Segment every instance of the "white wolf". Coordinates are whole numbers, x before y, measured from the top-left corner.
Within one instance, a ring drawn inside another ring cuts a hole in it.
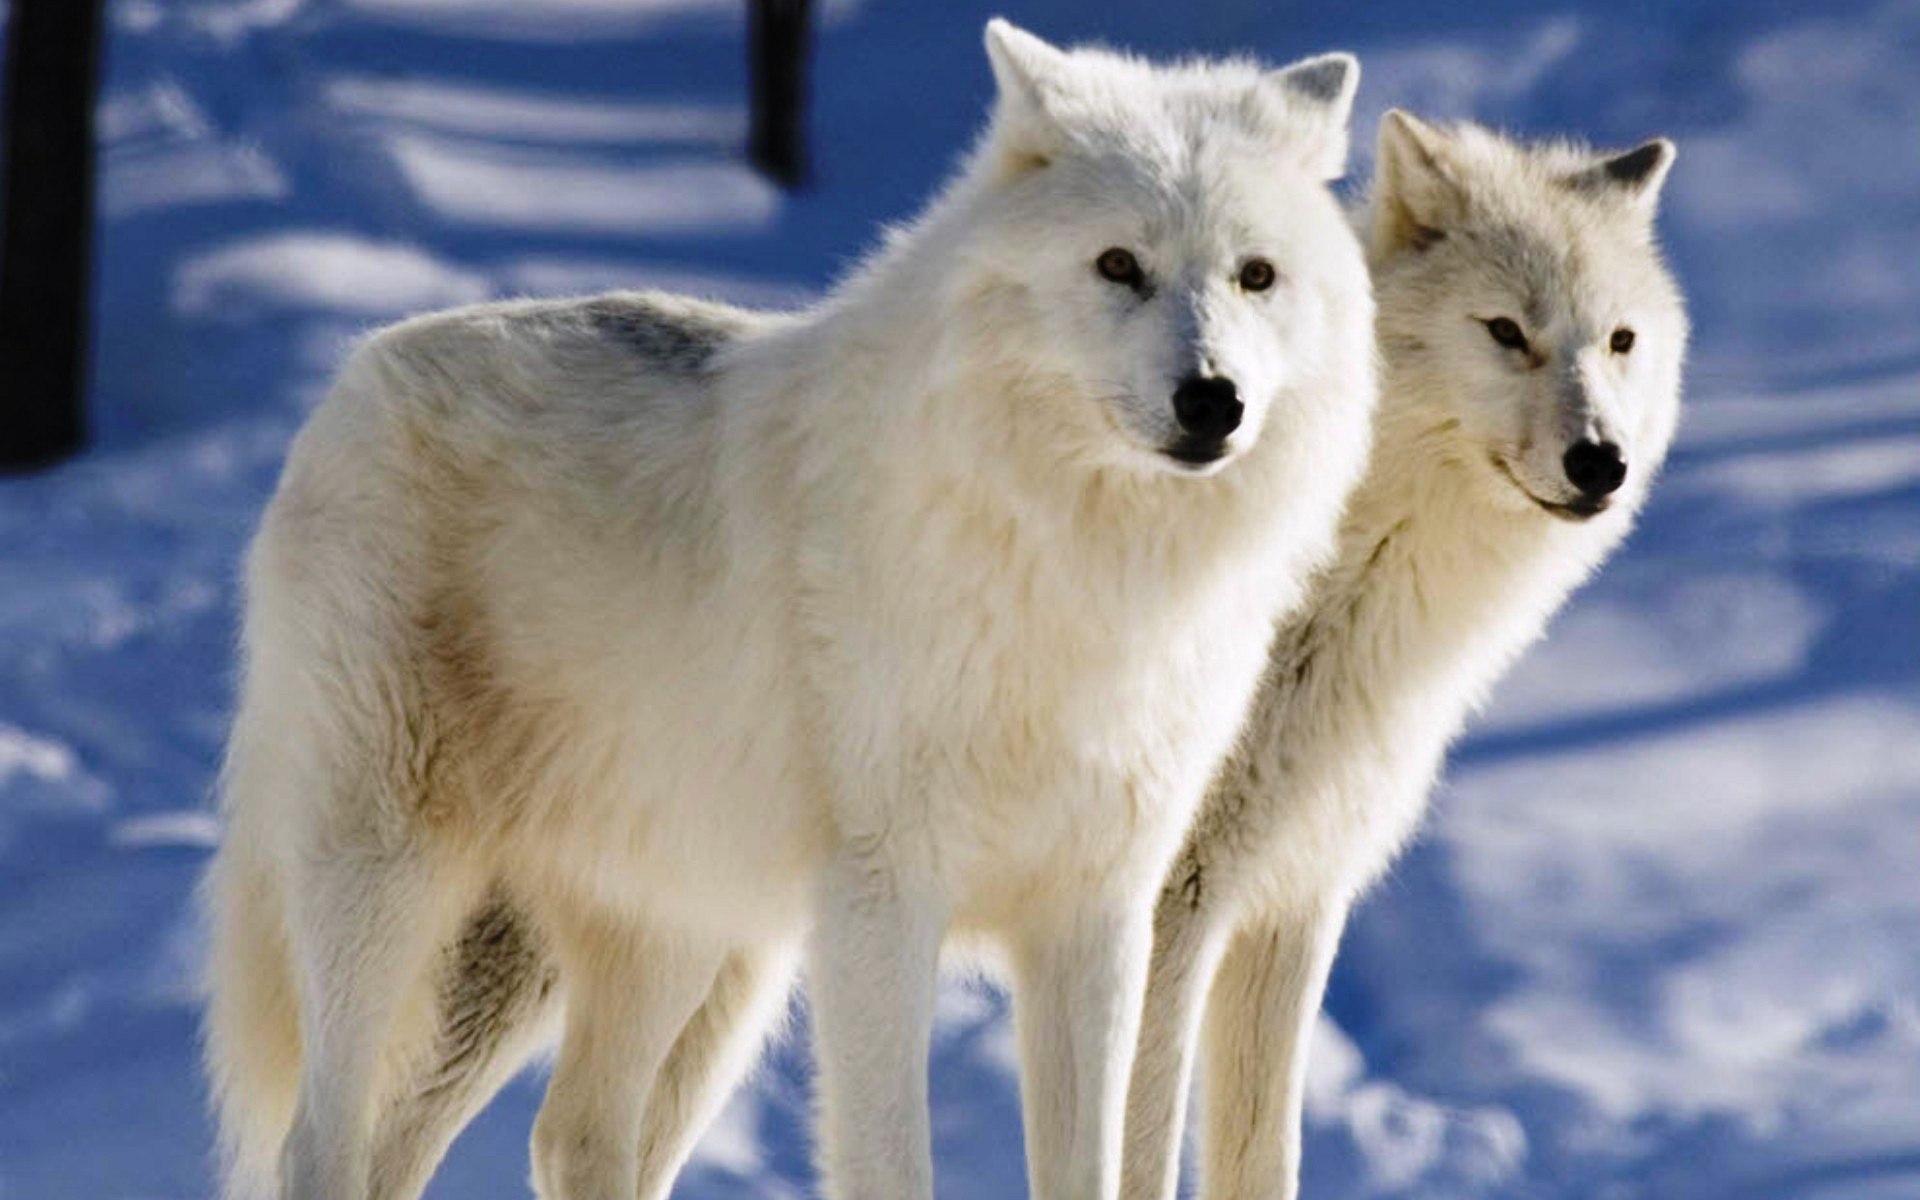
[[[1186,1093],[1196,1045],[1205,1042],[1201,1192],[1211,1200],[1274,1200],[1296,1195],[1305,1046],[1347,911],[1416,825],[1445,748],[1471,709],[1571,591],[1625,535],[1674,431],[1688,321],[1652,238],[1656,200],[1675,152],[1664,139],[1609,157],[1564,144],[1521,146],[1469,125],[1445,131],[1390,112],[1382,127],[1367,228],[1384,370],[1373,461],[1343,520],[1337,555],[1298,614],[1282,626],[1241,745],[1216,781],[1159,899],[1149,988],[1127,1114],[1124,1196],[1131,1200],[1169,1200],[1175,1193]]]
[[[235,1193],[272,1190],[302,1200],[407,1196],[516,1053],[545,991],[564,992],[565,1034],[533,1143],[535,1188],[546,1198],[659,1196],[750,1044],[810,921],[826,1180],[846,1200],[931,1197],[926,1065],[937,955],[950,930],[998,943],[1016,979],[1034,1196],[1094,1198],[1117,1192],[1125,1090],[1158,885],[1252,695],[1274,623],[1330,551],[1341,505],[1365,465],[1373,395],[1372,305],[1362,252],[1325,183],[1342,173],[1356,64],[1332,55],[1274,73],[1224,62],[1157,68],[1110,53],[1060,51],[999,22],[987,31],[1000,102],[979,151],[927,214],[811,313],[773,317],[659,295],[484,306],[403,323],[365,344],[298,439],[249,558],[245,677],[225,778],[229,830],[210,880],[216,929],[208,1042]]]

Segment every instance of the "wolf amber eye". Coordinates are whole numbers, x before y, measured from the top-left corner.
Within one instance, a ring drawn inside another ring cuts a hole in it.
[[[1276,270],[1270,262],[1264,259],[1255,258],[1248,261],[1241,268],[1238,279],[1240,287],[1247,292],[1263,292],[1272,287],[1276,279]]]
[[[1491,337],[1500,345],[1507,348],[1525,351],[1528,347],[1527,339],[1517,323],[1507,317],[1498,317],[1486,321],[1485,325]]]
[[[1102,252],[1096,260],[1095,266],[1101,277],[1111,282],[1137,286],[1143,276],[1136,257],[1125,248],[1113,247]]]
[[[1634,330],[1624,327],[1616,329],[1612,334],[1609,343],[1612,353],[1623,354],[1630,352],[1635,344],[1636,336]]]

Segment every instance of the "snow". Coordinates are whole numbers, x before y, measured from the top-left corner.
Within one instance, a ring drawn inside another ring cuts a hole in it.
[[[509,41],[540,40],[571,41],[579,38],[633,36],[671,19],[701,16],[737,23],[740,6],[729,0],[544,0],[537,8],[516,0],[461,0],[457,4],[439,0],[345,0],[347,6],[365,18],[452,34]]]
[[[1306,8],[1129,0],[1079,6],[1035,2],[1008,14],[1060,39],[1098,38],[1156,53],[1354,49],[1365,64],[1356,159],[1370,159],[1371,124],[1390,104],[1622,145],[1662,132],[1680,143],[1662,229],[1693,304],[1697,335],[1682,438],[1639,531],[1508,679],[1457,751],[1422,840],[1354,918],[1315,1040],[1307,1131],[1307,1194],[1317,1200],[1484,1197],[1892,1200],[1920,1195],[1920,314],[1920,6],[1909,2],[1660,6],[1384,3]],[[232,694],[236,562],[291,436],[353,337],[395,316],[483,298],[650,285],[784,307],[814,294],[937,184],[979,120],[990,88],[978,40],[987,4],[831,3],[817,58],[817,186],[784,196],[741,167],[742,27],[728,0],[115,0],[101,114],[103,166],[93,449],[68,466],[0,484],[0,1198],[187,1200],[208,1195],[209,1132],[196,1068],[193,885],[219,832],[209,798]],[[934,1056],[934,1129],[943,1198],[1008,1197],[1024,1187],[1009,1002],[990,987],[958,980],[942,991]],[[800,1197],[811,1189],[805,1012],[705,1140],[679,1195]],[[432,1189],[435,1197],[525,1195],[525,1143],[543,1078],[518,1079],[462,1138]]]
[[[348,234],[309,231],[270,234],[238,241],[184,260],[175,276],[173,307],[187,315],[254,314],[275,308],[306,309],[371,316],[391,316],[484,300],[490,291],[484,276],[448,266],[414,247],[378,242]]]
[[[581,99],[491,88],[405,80],[346,77],[327,84],[326,100],[335,111],[450,133],[491,138],[543,142],[585,141],[616,144],[685,142],[731,149],[745,136],[745,106],[644,103],[602,98]]]
[[[421,136],[394,136],[389,143],[403,174],[420,202],[447,220],[499,226],[630,234],[724,231],[765,226],[777,212],[777,189],[741,163],[673,162],[643,166],[609,166],[583,160],[579,153],[501,149]]]

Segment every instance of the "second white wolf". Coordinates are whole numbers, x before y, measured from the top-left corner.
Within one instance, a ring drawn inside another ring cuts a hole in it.
[[[1384,369],[1373,461],[1344,518],[1336,564],[1319,579],[1305,608],[1281,629],[1241,746],[1218,780],[1171,872],[1156,914],[1154,955],[1127,1116],[1126,1200],[1172,1200],[1195,1048],[1205,1045],[1201,1194],[1209,1200],[1286,1200],[1296,1194],[1306,1044],[1348,909],[1415,827],[1446,747],[1470,710],[1568,595],[1625,535],[1674,433],[1687,325],[1680,296],[1655,247],[1652,218],[1674,148],[1662,139],[1610,157],[1563,144],[1522,146],[1469,125],[1445,131],[1394,112],[1383,123],[1367,229]]]
[[[1341,503],[1364,467],[1373,396],[1371,302],[1361,251],[1326,183],[1343,172],[1356,65],[1337,55],[1273,73],[1242,62],[1156,67],[1106,52],[1067,53],[1000,24],[988,36],[1001,102],[979,151],[931,210],[813,312],[778,318],[655,295],[485,306],[408,322],[369,341],[298,440],[249,560],[246,676],[226,774],[229,829],[212,874],[215,939],[208,1045],[237,1192],[277,1190],[288,1200],[414,1195],[459,1124],[514,1062],[549,985],[564,993],[565,1036],[533,1140],[536,1187],[547,1200],[658,1198],[788,980],[795,944],[817,913],[812,993],[820,1062],[822,1159],[830,1193],[846,1200],[931,1200],[926,1068],[938,952],[951,929],[1003,946],[1016,986],[1032,1193],[1043,1200],[1095,1200],[1118,1191],[1123,1105],[1158,885],[1253,692],[1273,625],[1331,549]]]

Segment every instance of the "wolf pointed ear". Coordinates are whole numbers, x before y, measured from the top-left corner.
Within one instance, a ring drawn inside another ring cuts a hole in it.
[[[995,16],[985,27],[984,42],[996,83],[999,100],[998,124],[1011,140],[1009,151],[1035,165],[1045,165],[1056,128],[1050,109],[1054,100],[1063,89],[1072,67],[1070,55],[1004,19]]]
[[[1267,74],[1266,85],[1281,97],[1288,117],[1305,118],[1312,133],[1307,146],[1308,168],[1321,179],[1332,180],[1345,174],[1349,148],[1349,123],[1360,77],[1359,61],[1348,53],[1330,53],[1308,58]]]
[[[1633,149],[1604,158],[1599,162],[1575,173],[1569,181],[1574,187],[1596,195],[1617,197],[1628,202],[1636,212],[1651,218],[1657,208],[1660,193],[1677,153],[1674,143],[1665,138],[1655,138]]]
[[[1397,108],[1383,116],[1378,138],[1373,196],[1372,241],[1376,256],[1406,248],[1422,250],[1445,237],[1448,228],[1458,222],[1465,213],[1466,195],[1453,160],[1452,141],[1446,133]]]

